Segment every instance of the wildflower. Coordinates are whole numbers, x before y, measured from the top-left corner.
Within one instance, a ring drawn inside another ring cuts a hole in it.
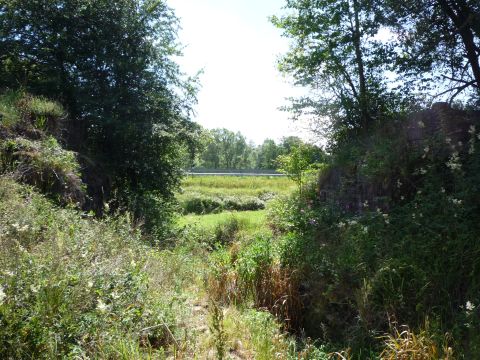
[[[8,271],[4,271],[4,274],[11,277],[12,276],[14,276],[14,273],[10,271],[6,270]]]
[[[447,144],[450,144],[451,142],[451,138],[447,137],[445,140]]]
[[[340,228],[346,227],[344,226],[347,225],[343,222],[339,222],[337,226]]]
[[[463,201],[458,199],[452,198],[451,197],[451,202],[455,205],[461,205]]]
[[[368,205],[368,200],[367,200],[363,203],[363,207],[367,208],[369,204]]]
[[[412,213],[412,218],[415,219],[416,218],[416,214],[414,213]]]
[[[469,128],[468,132],[470,135],[474,135],[476,131],[476,129],[475,125],[471,125]]]
[[[349,223],[350,226],[356,225],[358,222],[355,220],[350,220]]]
[[[6,295],[4,291],[4,289],[1,285],[0,287],[0,305],[2,305],[6,297]]]
[[[388,219],[384,219],[385,223],[385,224],[389,225],[390,224],[390,220],[387,218]]]
[[[473,311],[475,309],[475,305],[472,302],[468,301],[467,300],[465,307],[467,311]]]
[[[441,189],[441,193],[445,193],[446,192],[445,188],[442,187]]]
[[[30,286],[30,290],[33,291],[31,292],[35,294],[38,293],[39,289],[39,287],[35,286],[33,284],[31,285]]]
[[[88,281],[87,286],[88,288],[92,288],[93,286],[93,281]]]
[[[453,152],[452,156],[449,159],[446,164],[446,166],[452,170],[457,170],[461,169],[461,165],[459,161],[459,156],[458,152]]]
[[[115,291],[111,293],[111,294],[112,299],[116,299],[115,300],[121,297],[120,296],[117,292],[116,292]]]
[[[419,122],[417,123],[420,128],[425,128],[425,123],[424,122],[420,120],[421,121],[417,121]]]
[[[389,214],[385,213],[381,215],[385,218],[388,218],[389,216]]]
[[[423,214],[421,213],[419,213],[419,217],[422,218],[423,218]]]
[[[134,267],[137,265],[135,261],[135,260],[132,259],[130,264],[133,268]]]
[[[105,313],[108,309],[108,305],[105,304],[101,299],[97,299],[97,310],[98,310],[103,313]]]
[[[427,172],[427,170],[423,168],[422,168],[419,170],[420,174],[425,175]]]
[[[417,192],[418,195],[422,194],[422,192],[423,191],[419,190]]]
[[[424,152],[427,153],[430,151],[430,147],[428,146],[427,145],[424,149]]]
[[[399,198],[402,200],[406,199],[405,198],[403,195]]]
[[[364,234],[368,233],[368,227],[367,226],[363,226],[362,229],[363,233],[366,233]]]
[[[401,181],[400,180],[399,178],[397,181],[397,188],[399,188],[403,185]]]

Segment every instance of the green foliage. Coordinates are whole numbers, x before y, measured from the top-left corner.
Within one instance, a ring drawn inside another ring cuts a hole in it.
[[[393,45],[399,49],[394,54],[392,61],[395,70],[402,75],[406,86],[412,86],[421,91],[431,91],[439,96],[447,94],[450,103],[462,93],[466,93],[463,100],[468,96],[472,96],[473,103],[478,97],[478,88],[480,81],[480,53],[478,46],[480,39],[480,32],[478,28],[478,22],[480,11],[478,3],[467,1],[450,2],[441,0],[431,1],[418,1],[385,1],[382,5],[383,9],[382,16],[378,18],[379,22],[388,27],[392,32],[401,35],[393,39]]]
[[[230,211],[234,210],[239,211],[260,210],[265,208],[267,202],[274,198],[277,194],[288,194],[292,189],[292,182],[288,179],[280,177],[259,177],[247,176],[243,177],[225,176],[191,176],[184,180],[181,192],[177,197],[182,212],[186,214],[190,213],[201,214],[218,213],[222,211]]]
[[[8,91],[0,96],[0,124],[4,127],[10,128],[19,122],[21,118],[20,110],[17,108],[17,104],[20,99],[22,95],[21,92]]]
[[[181,176],[182,155],[187,147],[192,152],[196,147],[197,127],[188,120],[192,105],[195,101],[196,80],[185,77],[172,59],[180,53],[176,40],[177,21],[171,9],[162,1],[119,0],[114,2],[107,0],[89,2],[44,0],[33,2],[25,0],[9,0],[0,3],[0,31],[2,35],[2,53],[0,57],[0,88],[8,88],[20,83],[27,92],[50,99],[59,99],[70,115],[65,125],[65,140],[69,147],[100,163],[105,174],[101,174],[106,190],[105,195],[114,194],[120,206],[134,206],[128,202],[137,197],[149,197],[152,191],[164,201],[170,200]],[[60,114],[56,104],[35,98],[28,102],[28,107],[36,117],[36,126],[44,127],[47,121],[46,112]]]
[[[5,358],[30,358],[47,359],[77,356],[84,357],[95,357],[100,354],[107,359],[120,352],[133,356],[134,351],[141,352],[138,336],[142,329],[157,324],[160,318],[168,319],[168,307],[158,300],[152,301],[148,291],[148,278],[144,269],[148,253],[140,238],[140,232],[131,225],[129,216],[101,221],[83,220],[78,212],[57,208],[37,193],[6,178],[0,178],[0,287],[1,291],[0,312],[0,357]],[[170,341],[164,331],[160,329],[151,333],[150,339],[168,345]],[[118,344],[120,348],[114,349],[107,344]],[[151,346],[146,342],[146,350]],[[150,347],[150,353],[156,352]]]
[[[226,129],[214,129],[207,132],[206,147],[200,157],[200,167],[212,169],[247,169],[254,168],[253,145],[247,143],[246,138],[239,132],[235,133]]]
[[[210,306],[211,310],[211,326],[210,328],[215,340],[214,341],[216,350],[217,360],[224,360],[226,355],[226,343],[224,327],[223,321],[224,321],[223,311],[218,304],[212,301]]]
[[[18,137],[18,138],[7,139],[0,144],[0,173],[11,173],[14,177],[23,182],[35,186],[40,190],[51,197],[56,199],[63,203],[73,202],[82,205],[84,201],[84,186],[80,178],[80,167],[77,161],[77,154],[63,149],[53,137],[48,137],[38,141],[33,141]]]
[[[427,318],[438,319],[439,327],[431,330],[436,335],[448,332],[455,335],[455,348],[469,356],[475,352],[475,337],[468,335],[473,323],[464,323],[466,305],[474,312],[477,305],[479,263],[474,255],[480,251],[476,239],[478,232],[478,182],[479,170],[477,133],[474,125],[470,127],[468,144],[452,144],[450,139],[440,136],[417,145],[417,150],[404,155],[402,162],[391,161],[391,151],[398,151],[396,145],[375,148],[356,161],[366,166],[358,170],[369,182],[379,178],[388,179],[395,186],[386,208],[375,208],[366,202],[357,214],[332,202],[320,200],[314,188],[297,197],[275,203],[271,209],[271,221],[278,232],[287,234],[280,243],[279,258],[284,266],[297,268],[302,280],[308,290],[306,295],[305,326],[306,331],[334,342],[342,342],[357,351],[375,348],[376,340],[374,335],[386,331],[391,320],[418,329]],[[338,188],[336,195],[340,196],[342,189]],[[323,330],[318,326],[320,322],[325,326]]]
[[[216,197],[201,195],[189,194],[189,196],[181,202],[181,208],[185,214],[193,213],[198,214],[202,214],[217,213],[223,211],[233,211],[231,210],[239,211],[260,210],[265,208],[265,202],[256,197],[248,196],[238,196]]]
[[[312,172],[320,168],[325,165],[319,162],[324,161],[325,156],[322,150],[312,145],[302,144],[301,145],[293,147],[291,151],[288,155],[280,155],[277,159],[277,164],[279,167],[279,171],[286,174],[294,181],[295,181],[301,193],[302,192],[302,188],[307,172]]]

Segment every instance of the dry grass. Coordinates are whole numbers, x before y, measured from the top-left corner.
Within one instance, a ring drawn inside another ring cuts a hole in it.
[[[385,348],[379,357],[383,360],[436,360],[440,359],[449,360],[453,359],[453,350],[448,345],[446,336],[443,343],[440,347],[424,330],[418,334],[413,333],[409,328],[404,326],[401,330],[394,328],[393,333],[385,336],[384,338]]]
[[[209,276],[207,281],[209,294],[212,298],[225,304],[238,304],[243,303],[247,300],[253,298],[255,308],[268,311],[280,320],[285,330],[296,329],[301,322],[302,305],[296,273],[288,269],[280,267],[278,264],[272,264],[264,269],[253,282],[247,282],[243,281],[233,267],[225,266],[221,271],[217,271],[214,276]],[[235,254],[232,254],[232,258],[235,259]]]

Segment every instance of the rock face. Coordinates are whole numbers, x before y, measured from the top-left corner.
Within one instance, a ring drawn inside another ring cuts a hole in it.
[[[457,144],[461,141],[464,145],[469,140],[469,128],[473,125],[478,124],[480,120],[480,111],[469,111],[457,110],[450,107],[448,103],[439,102],[434,104],[431,109],[418,112],[414,114],[408,119],[405,130],[406,132],[406,138],[409,144],[414,146],[423,144],[427,140],[437,136],[444,138],[450,138],[452,143]]]
[[[465,111],[451,108],[448,103],[434,103],[431,109],[420,111],[411,115],[402,123],[396,126],[392,141],[397,145],[391,149],[393,155],[398,158],[400,163],[406,157],[413,157],[417,154],[421,153],[426,146],[433,141],[437,141],[442,144],[444,151],[437,152],[435,156],[442,157],[447,157],[453,152],[464,153],[469,145],[472,129],[480,130],[480,111]],[[383,176],[363,176],[360,169],[365,159],[360,158],[354,168],[336,167],[331,168],[320,176],[318,183],[319,201],[328,202],[336,205],[345,212],[360,214],[366,208],[378,208],[384,210],[388,209],[396,194],[398,186],[401,182],[399,176],[393,176],[397,170],[391,169],[390,174]]]

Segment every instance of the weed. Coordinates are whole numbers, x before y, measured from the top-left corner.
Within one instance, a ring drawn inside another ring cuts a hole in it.
[[[210,301],[210,306],[211,312],[210,330],[214,337],[214,342],[216,350],[217,358],[219,360],[224,360],[226,357],[226,339],[224,327],[224,317],[222,308],[214,301]]]
[[[384,339],[385,347],[380,356],[382,360],[433,360],[442,359],[446,360],[453,359],[453,353],[452,348],[448,347],[446,338],[443,347],[439,347],[433,339],[424,330],[418,334],[413,333],[409,328],[404,326],[401,330],[394,328],[393,333],[385,336]]]

